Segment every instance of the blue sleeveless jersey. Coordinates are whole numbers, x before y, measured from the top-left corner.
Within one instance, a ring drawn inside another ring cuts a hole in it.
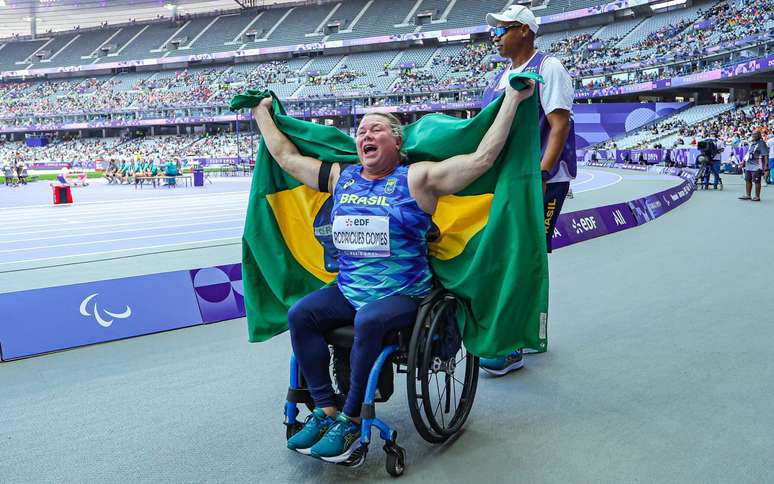
[[[561,161],[564,161],[568,169],[569,173],[573,178],[577,176],[577,158],[575,146],[575,123],[571,116],[570,121],[570,131],[560,156],[559,160],[551,171],[549,176],[553,177],[558,171],[560,167]],[[539,125],[541,141],[541,158],[545,152],[551,128],[544,110],[541,103],[538,103],[539,109]],[[533,72],[539,74],[544,60],[548,57],[545,53],[538,51],[524,68],[522,72]],[[534,95],[539,97],[541,88],[540,83],[536,83],[535,91]]]
[[[431,216],[420,209],[415,200],[410,194],[407,180],[408,166],[400,165],[389,175],[377,180],[364,179],[360,173],[362,168],[360,164],[343,167],[334,191],[334,204],[332,209],[333,231],[333,241],[339,252],[338,286],[343,294],[357,310],[369,303],[393,295],[424,297],[432,290],[432,275],[429,265],[426,235],[431,225]]]

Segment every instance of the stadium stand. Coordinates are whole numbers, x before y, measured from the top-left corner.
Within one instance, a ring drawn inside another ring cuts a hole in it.
[[[173,50],[186,49],[192,45],[200,36],[205,34],[206,32],[217,19],[217,17],[206,17],[202,18],[197,18],[186,21],[183,26],[174,33],[162,46],[162,50],[172,51]]]
[[[645,21],[639,18],[635,18],[633,19],[620,21],[604,26],[597,31],[593,37],[595,40],[608,41],[614,39],[620,39],[624,37],[634,30],[639,25]]]
[[[172,135],[136,138],[115,138],[65,139],[57,140],[47,146],[34,148],[26,146],[23,142],[0,142],[0,158],[7,159],[18,153],[27,164],[41,162],[76,163],[89,160],[127,160],[139,157],[144,160],[158,161],[179,158],[190,158],[235,157],[239,153],[243,156],[250,151],[250,141],[256,143],[260,139],[257,135],[251,141],[249,133],[238,138],[234,133],[218,133],[211,135]],[[238,140],[242,148],[238,150]]]
[[[272,27],[271,35],[265,41],[261,43],[260,47],[299,44],[312,42],[316,39],[311,39],[306,35],[315,33],[317,28],[329,14],[333,7],[330,4],[316,5],[300,8],[291,8],[288,12],[287,17],[281,18],[282,22]]]
[[[186,45],[184,53],[192,55],[216,52],[236,47],[233,42],[237,35],[245,29],[254,17],[236,13],[216,17],[216,21],[207,31],[203,36],[197,39],[195,43]]]
[[[738,147],[744,145],[753,131],[760,131],[765,139],[772,131],[772,113],[774,109],[774,104],[767,100],[760,100],[746,106],[725,105],[723,110],[718,109],[712,116],[707,116],[695,123],[689,123],[666,135],[649,141],[648,145],[660,144],[666,147],[695,147],[697,142],[707,137],[712,137],[718,139],[721,146],[729,146]]]
[[[475,2],[457,2],[452,9],[446,23],[442,24],[444,29],[470,26],[472,19],[483,19],[487,13],[492,12],[501,11],[507,3],[513,3],[500,0],[483,0]],[[544,11],[539,11],[536,15],[544,15]]]
[[[387,36],[412,32],[416,28],[414,24],[404,24],[404,20],[407,20],[416,0],[394,0],[390,2],[369,1],[364,7],[364,11],[359,14],[359,19],[356,25],[356,29],[351,32],[332,34],[328,40],[340,40],[376,36]]]
[[[0,69],[5,70],[15,70],[25,68],[29,65],[23,62],[49,41],[47,40],[35,40],[33,41],[24,41],[8,42],[3,44],[3,48],[0,52]]]
[[[253,24],[251,25],[243,36],[240,49],[250,48],[264,46],[259,44],[264,43],[278,25],[290,12],[291,8],[282,8],[278,9],[271,9],[258,13]]]
[[[259,62],[254,58],[170,69],[117,69],[110,73],[62,79],[9,80],[0,82],[0,127],[68,122],[133,121],[172,117],[228,114],[226,108],[231,96],[248,88],[273,89],[292,108],[307,110],[307,101],[320,108],[422,104],[430,101],[476,101],[504,65],[485,35],[452,41],[365,47],[363,52],[346,50],[290,54]],[[400,0],[388,3],[365,0],[351,0],[310,5],[272,8],[184,17],[173,23],[166,20],[47,35],[45,39],[0,42],[0,70],[123,61],[347,39],[480,25],[486,12],[497,11],[512,3],[501,0]],[[599,22],[541,34],[536,45],[560,57],[574,76],[578,89],[617,86],[648,80],[656,80],[714,69],[738,58],[738,54],[724,56],[719,43],[774,29],[774,0],[750,2],[714,0],[671,11]],[[698,126],[735,108],[733,103],[717,106],[699,105],[651,125],[651,130],[634,133],[618,142],[621,147],[635,147],[654,140],[653,131],[658,131],[660,144],[673,143],[672,136],[684,127]],[[553,1],[535,12],[545,15],[602,3],[591,0],[585,2]],[[656,60],[654,65],[621,65],[626,62],[648,62]],[[719,47],[710,54],[700,54],[698,48]],[[676,54],[677,59],[659,60],[665,53]],[[108,140],[120,133],[113,131],[102,133]],[[203,141],[186,140],[193,147]],[[183,146],[168,141],[179,150]]]
[[[626,48],[631,47],[639,43],[648,38],[657,37],[667,29],[672,28],[676,25],[680,25],[685,22],[689,22],[698,17],[702,10],[706,8],[706,4],[701,4],[690,7],[665,14],[659,14],[651,16],[640,23],[625,36],[621,40],[615,47]]]
[[[174,26],[166,22],[162,23],[156,23],[147,25],[134,37],[126,42],[111,59],[112,61],[123,60],[141,59],[153,57],[160,57],[164,54],[160,52],[160,48],[176,31]]]
[[[712,119],[734,108],[734,104],[723,104],[717,105],[711,104],[692,107],[660,121],[654,127],[647,127],[640,131],[617,141],[617,145],[623,149],[659,144],[666,147],[672,147],[678,136],[674,135],[680,128],[699,125],[708,119]]]
[[[65,49],[57,56],[50,60],[50,66],[68,66],[82,64],[90,62],[89,58],[97,47],[102,45],[112,36],[118,32],[115,30],[96,30],[78,34],[74,42]]]
[[[117,55],[137,36],[148,26],[146,25],[133,25],[129,26],[120,27],[115,33],[111,35],[107,41],[97,47],[91,55],[95,60],[91,63],[107,62],[114,60]]]

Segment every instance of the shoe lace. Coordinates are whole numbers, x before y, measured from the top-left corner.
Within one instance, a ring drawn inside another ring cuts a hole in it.
[[[320,417],[322,416],[317,415],[313,412],[313,413],[309,414],[306,418],[304,425],[306,425],[310,423],[310,421],[314,420],[314,422],[317,426],[321,426],[323,423],[325,419],[325,417]]]
[[[325,438],[331,440],[339,438],[343,434],[344,434],[353,423],[349,420],[337,419],[332,425],[329,429],[325,436]]]

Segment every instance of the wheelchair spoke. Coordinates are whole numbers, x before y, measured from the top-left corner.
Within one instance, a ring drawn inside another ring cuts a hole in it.
[[[449,390],[450,379],[451,379],[450,375],[447,373],[444,379],[444,384],[445,400],[445,404],[444,409],[446,414],[450,411],[450,407],[451,393]]]
[[[434,410],[433,415],[435,416],[439,410],[442,410],[441,406],[443,402],[443,398],[445,393],[444,389],[443,394],[438,383],[437,375],[435,375],[436,387],[439,395],[439,399],[438,404]],[[441,425],[445,428],[444,412],[441,411]]]
[[[452,383],[451,384],[452,392],[451,392],[453,396],[452,399],[454,403],[454,415],[456,415],[457,411],[457,401],[456,384]],[[447,381],[450,380],[454,381],[455,379],[453,375],[448,375],[447,377]]]

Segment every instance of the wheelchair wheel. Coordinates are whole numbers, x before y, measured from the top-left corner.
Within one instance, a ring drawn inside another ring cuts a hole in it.
[[[397,445],[385,445],[384,448],[386,455],[385,468],[388,474],[394,477],[398,477],[402,475],[405,470],[405,450]]]
[[[407,369],[407,390],[411,417],[419,434],[427,441],[433,443],[442,443],[461,429],[470,413],[475,395],[478,380],[479,358],[468,353],[462,344],[453,356],[444,359],[441,346],[444,339],[448,322],[455,324],[454,318],[449,319],[456,309],[456,298],[447,294],[431,303],[429,310],[420,313],[418,321],[414,328],[409,346]]]

